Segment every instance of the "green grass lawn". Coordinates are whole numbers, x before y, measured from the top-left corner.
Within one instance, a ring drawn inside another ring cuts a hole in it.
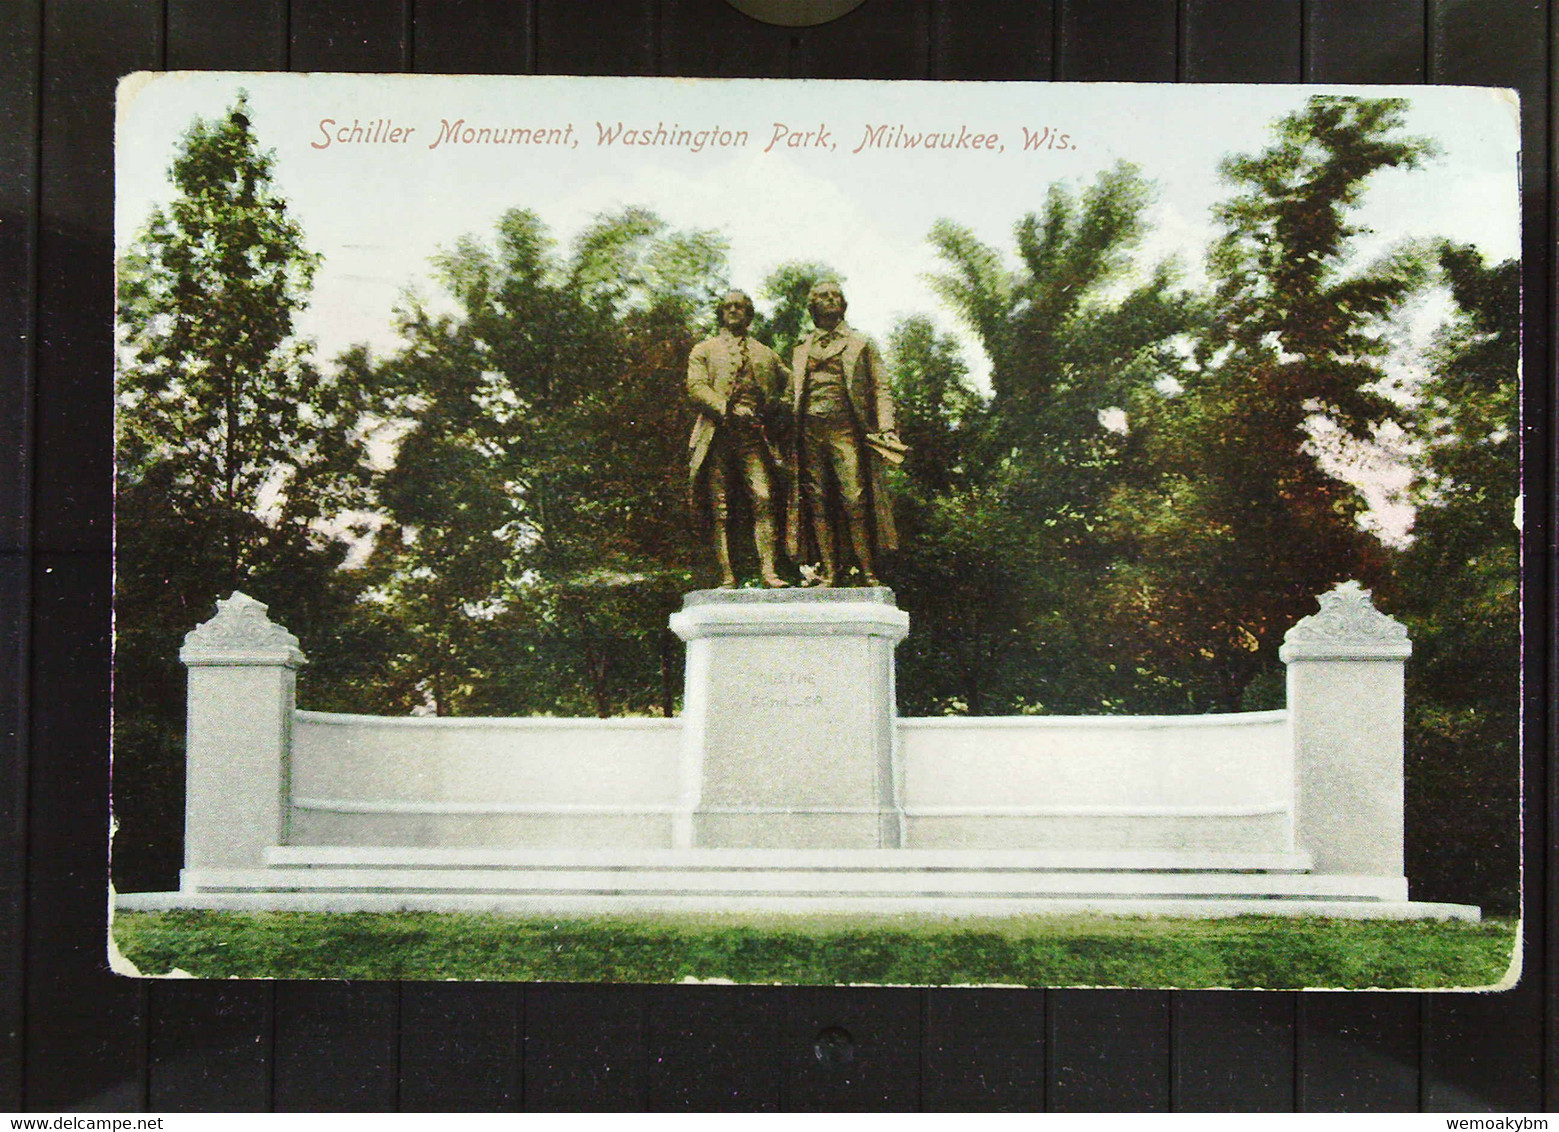
[[[117,914],[113,931],[118,947],[146,975],[178,970],[200,977],[622,982],[661,983],[698,979],[743,983],[1168,987],[1191,988],[1417,988],[1493,986],[1507,976],[1518,931],[1518,922],[1367,921],[1253,916],[1199,920],[1145,917],[1043,916],[981,920],[935,920],[910,917],[835,917],[680,916],[559,919],[423,913],[241,913],[184,911]]]

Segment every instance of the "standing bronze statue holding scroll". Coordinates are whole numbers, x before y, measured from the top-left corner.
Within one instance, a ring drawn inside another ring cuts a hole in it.
[[[843,521],[864,585],[878,585],[876,566],[878,553],[897,548],[897,536],[886,480],[886,463],[902,461],[905,449],[896,432],[894,408],[887,374],[874,344],[843,321],[847,303],[837,282],[825,281],[812,286],[807,304],[816,328],[794,348],[789,399],[795,420],[791,453],[794,489],[790,498],[787,546],[796,563],[820,563],[807,582],[831,587],[839,576],[833,512]],[[804,546],[809,537],[816,559]]]

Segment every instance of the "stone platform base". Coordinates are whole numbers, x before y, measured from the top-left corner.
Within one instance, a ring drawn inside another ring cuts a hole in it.
[[[1112,853],[997,851],[711,849],[625,852],[605,850],[423,850],[384,848],[286,847],[269,849],[264,869],[185,870],[181,892],[119,894],[116,907],[127,911],[190,908],[242,910],[374,911],[419,910],[545,915],[601,913],[906,913],[944,917],[1077,913],[1211,917],[1255,914],[1397,919],[1480,919],[1475,906],[1409,902],[1404,880],[1311,874],[1302,854]]]

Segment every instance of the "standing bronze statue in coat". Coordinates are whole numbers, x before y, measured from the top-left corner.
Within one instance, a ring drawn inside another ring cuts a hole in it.
[[[837,541],[830,513],[836,510],[842,519],[865,585],[878,585],[876,555],[897,547],[897,535],[886,480],[885,461],[901,461],[905,450],[897,435],[889,380],[874,344],[843,321],[847,303],[837,282],[816,283],[808,295],[808,306],[816,328],[795,347],[788,396],[795,419],[791,454],[794,470],[788,525],[788,550],[797,563],[813,561],[803,545],[809,536],[821,566],[808,583],[832,587],[838,576]]]
[[[749,296],[733,290],[717,306],[720,333],[695,345],[689,355],[686,381],[687,393],[699,412],[690,439],[690,494],[695,510],[700,506],[701,487],[706,488],[714,549],[723,589],[736,586],[729,545],[729,492],[732,482],[744,485],[753,515],[755,541],[763,581],[770,587],[787,586],[775,570],[779,543],[775,499],[776,459],[769,439],[767,419],[781,407],[786,375],[783,363],[771,349],[747,334],[755,311]]]

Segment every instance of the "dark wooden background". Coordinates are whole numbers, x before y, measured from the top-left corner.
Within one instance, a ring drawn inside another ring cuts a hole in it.
[[[1281,1110],[1548,1109],[1556,1106],[1550,835],[1555,811],[1546,762],[1550,728],[1552,242],[1550,224],[1555,28],[1544,0],[876,0],[821,29],[787,30],[756,23],[715,0],[4,0],[0,18],[0,839],[0,1109],[822,1109]],[[111,521],[112,129],[115,79],[132,70],[182,68],[894,78],[1476,84],[1518,88],[1524,111],[1527,512],[1526,974],[1517,990],[1493,995],[630,987],[360,983],[139,982],[110,976],[104,961]],[[813,1052],[816,1035],[831,1026],[851,1034],[853,1058],[825,1063]]]

